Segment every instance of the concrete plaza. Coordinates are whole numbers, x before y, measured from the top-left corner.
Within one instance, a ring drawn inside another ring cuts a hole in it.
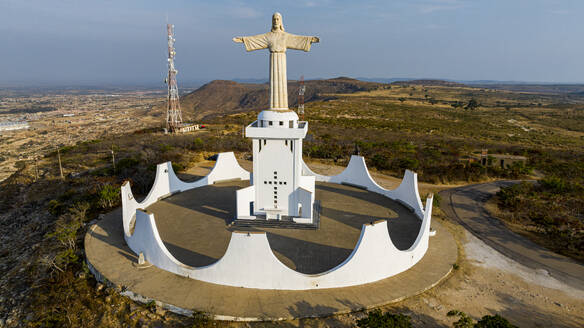
[[[179,276],[154,267],[138,268],[136,257],[124,242],[120,210],[110,213],[90,229],[86,236],[86,249],[87,259],[97,273],[117,285],[124,286],[128,293],[138,298],[154,299],[177,309],[205,311],[220,319],[243,320],[270,320],[329,315],[387,304],[419,293],[433,286],[448,274],[457,258],[456,242],[450,232],[437,222],[432,222],[432,228],[438,233],[430,239],[430,248],[422,260],[408,271],[377,282],[353,287],[315,290],[293,291],[250,289],[217,285]],[[265,231],[274,254],[285,265],[302,273],[315,274],[329,270],[341,263],[351,254],[359,238],[362,224],[381,219],[387,220],[390,235],[397,248],[404,250],[412,245],[419,231],[421,221],[410,211],[398,203],[377,194],[349,186],[317,182],[316,197],[321,203],[320,230],[272,229],[251,228],[250,231]],[[250,185],[246,180],[212,185],[187,191],[159,201],[148,208],[155,216],[158,229],[166,247],[178,260],[187,265],[198,267],[212,264],[221,258],[227,249],[232,229],[228,224],[235,216],[235,190]]]

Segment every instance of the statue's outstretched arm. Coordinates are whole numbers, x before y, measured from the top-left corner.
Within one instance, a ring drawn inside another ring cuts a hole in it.
[[[317,43],[321,40],[318,37],[314,36],[304,36],[291,34],[287,34],[286,45],[288,49],[294,49],[298,50],[309,51],[312,43]]]
[[[251,51],[255,50],[264,49],[268,48],[268,41],[266,35],[267,34],[262,34],[258,35],[241,37],[235,37],[234,36],[233,41],[237,43],[244,43],[246,51]]]

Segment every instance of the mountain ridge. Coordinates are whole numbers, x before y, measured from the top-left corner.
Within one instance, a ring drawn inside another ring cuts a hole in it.
[[[269,105],[269,86],[266,82],[261,84],[249,83],[240,83],[228,80],[213,80],[194,91],[181,97],[181,106],[185,120],[203,120],[210,117],[247,111],[268,109]],[[333,79],[321,80],[305,80],[306,91],[304,97],[306,102],[322,99],[338,93],[351,93],[385,88],[387,84],[375,82],[362,81],[347,77],[338,77]],[[298,98],[299,81],[288,81],[289,108],[297,106]]]

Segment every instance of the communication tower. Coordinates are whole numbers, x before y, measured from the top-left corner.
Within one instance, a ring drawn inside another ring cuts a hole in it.
[[[305,87],[304,82],[304,78],[303,74],[300,78],[299,84],[298,99],[298,116],[299,114],[301,120],[304,120],[304,101]]]
[[[172,133],[177,132],[181,129],[182,123],[182,116],[180,106],[176,74],[179,72],[175,69],[174,60],[176,53],[174,47],[174,25],[170,24],[167,24],[168,48],[168,75],[165,81],[168,85],[167,106],[167,110],[166,127],[167,131]]]

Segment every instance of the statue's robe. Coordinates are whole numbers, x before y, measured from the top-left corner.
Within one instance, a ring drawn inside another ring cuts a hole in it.
[[[308,52],[310,49],[313,37],[311,36],[301,36],[292,34],[282,31],[275,31],[253,36],[242,37],[246,50],[249,51],[264,49],[268,48],[270,52],[270,109],[279,110],[288,110],[287,76],[286,65],[286,49],[291,49],[302,50]]]

